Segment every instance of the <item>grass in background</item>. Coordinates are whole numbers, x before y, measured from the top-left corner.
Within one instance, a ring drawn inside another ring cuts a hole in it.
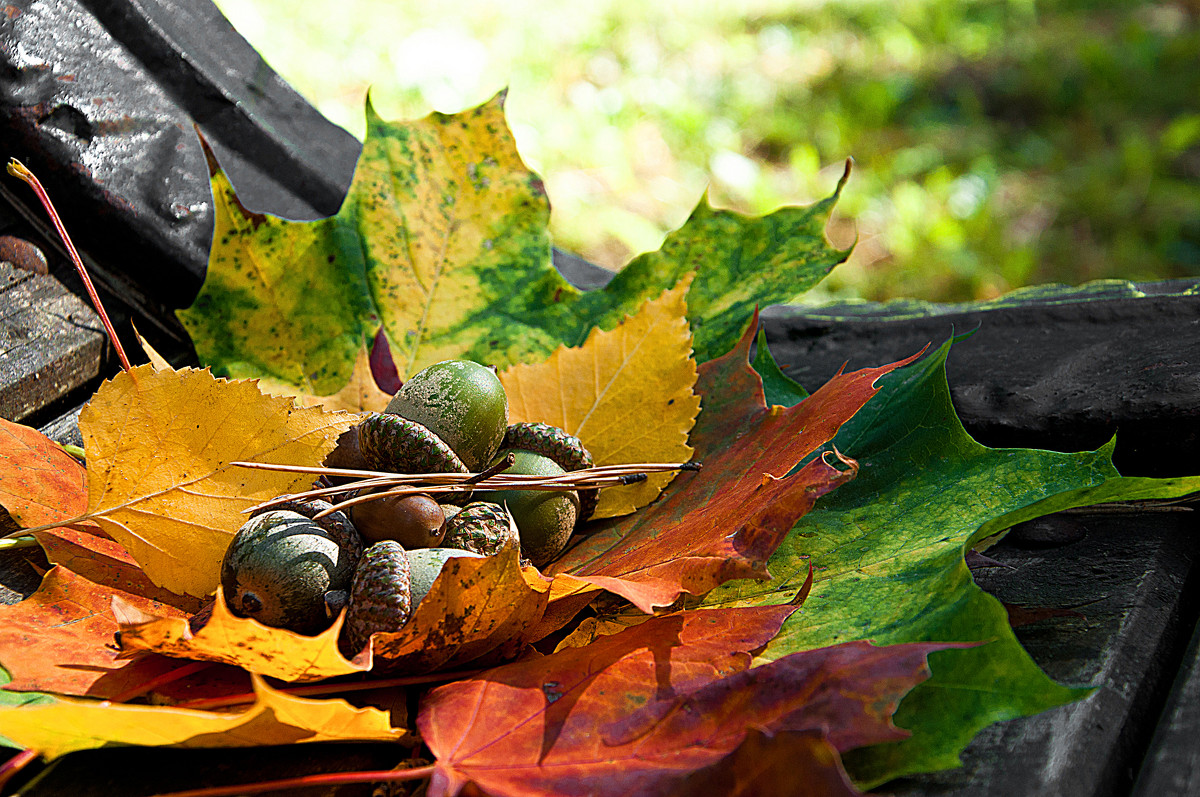
[[[1144,3],[1091,0],[863,0],[594,2],[353,0],[330,4],[272,0],[217,0],[229,19],[279,73],[329,117],[361,137],[366,89],[384,118],[418,117],[432,109],[451,112],[476,104],[508,85],[508,117],[525,160],[546,179],[556,244],[615,270],[637,252],[656,248],[667,231],[680,225],[707,189],[712,203],[756,214],[826,196],[849,155],[857,164],[829,235],[841,246],[859,237],[853,258],[824,282],[817,297],[913,297],[941,301],[989,298],[1021,285],[1114,277],[1141,280],[1200,275],[1200,5],[1195,1]]]

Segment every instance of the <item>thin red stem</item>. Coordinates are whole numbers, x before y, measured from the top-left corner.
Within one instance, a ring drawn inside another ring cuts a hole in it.
[[[400,770],[366,771],[304,776],[258,783],[206,788],[158,794],[154,797],[232,797],[313,786],[378,782],[394,782],[423,779],[431,776],[435,770],[434,764],[429,766]]]
[[[49,196],[36,176],[26,167],[13,157],[8,164],[7,169],[10,174],[20,179],[30,186],[46,211],[65,246],[85,286],[91,301],[102,321],[108,335],[121,362],[124,370],[129,371],[131,366],[112,324],[77,251]]]
[[[25,749],[18,752],[0,767],[0,789],[3,789],[6,784],[27,765],[38,757],[37,751],[32,749]]]

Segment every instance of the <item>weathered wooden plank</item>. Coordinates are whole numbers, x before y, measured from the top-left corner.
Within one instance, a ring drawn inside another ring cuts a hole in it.
[[[1182,797],[1200,794],[1200,624],[1198,624],[1151,744],[1150,749],[1133,791],[1134,797]]]
[[[1020,531],[987,553],[1009,567],[976,571],[976,581],[1006,603],[1036,607],[1073,608],[1084,616],[1047,619],[1017,629],[1017,636],[1035,661],[1060,682],[1098,688],[1089,698],[1035,716],[997,724],[983,731],[963,753],[963,768],[899,781],[882,789],[902,796],[930,795],[1097,797],[1128,794],[1197,615],[1197,558],[1193,514],[1059,514],[1051,520],[1085,536],[1062,546],[1045,547],[1042,536],[1025,542]]]
[[[80,299],[66,290],[53,275],[15,278],[9,265],[0,263],[0,279],[9,283],[0,293],[0,417],[15,421],[22,420],[100,375],[105,338],[101,324],[93,310]]]

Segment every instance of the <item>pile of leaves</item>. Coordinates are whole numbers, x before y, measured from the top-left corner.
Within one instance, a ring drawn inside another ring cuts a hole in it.
[[[293,222],[249,211],[220,171],[212,176],[218,221],[206,284],[183,319],[208,370],[174,369],[157,357],[104,383],[80,417],[87,468],[32,429],[0,421],[0,505],[42,545],[52,566],[30,598],[0,609],[0,658],[10,679],[0,695],[0,731],[13,744],[49,757],[103,745],[239,746],[335,740],[395,740],[398,761],[425,756],[434,763],[394,774],[429,778],[429,793],[454,795],[471,783],[495,796],[586,790],[598,794],[793,793],[855,794],[898,776],[956,766],[961,749],[987,724],[1057,706],[1087,693],[1049,680],[1016,642],[1001,605],[974,585],[963,554],[1017,522],[1075,505],[1194,492],[1200,481],[1121,478],[1106,449],[1076,454],[984,448],[967,437],[952,410],[943,369],[951,342],[896,363],[838,375],[810,395],[781,372],[756,332],[756,305],[793,301],[845,258],[822,234],[838,193],[815,205],[751,218],[702,206],[658,251],[635,259],[604,291],[579,292],[552,269],[545,192],[517,155],[498,99],[467,112],[400,124],[382,121],[368,108],[368,136],[352,186],[338,215],[314,222]],[[451,561],[407,625],[348,660],[337,650],[339,623],[311,638],[231,615],[219,596],[203,628],[188,621],[215,590],[224,549],[255,503],[304,488],[311,476],[238,467],[236,461],[318,465],[361,411],[381,409],[388,397],[372,375],[390,363],[400,378],[446,358],[468,358],[498,366],[514,421],[548,421],[580,437],[601,464],[701,460],[702,470],[606,490],[588,532],[543,572],[520,566],[515,553]]]

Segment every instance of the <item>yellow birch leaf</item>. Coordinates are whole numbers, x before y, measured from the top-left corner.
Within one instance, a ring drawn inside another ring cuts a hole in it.
[[[204,597],[217,589],[220,563],[230,540],[247,518],[241,511],[271,497],[305,488],[312,476],[244,468],[229,464],[237,460],[317,466],[334,446],[337,436],[355,422],[355,416],[295,406],[293,400],[263,395],[252,381],[230,381],[214,378],[206,369],[159,370],[143,364],[104,383],[79,418],[88,460],[89,516],[126,549],[155,584],[176,593]]]
[[[133,328],[137,340],[144,353],[147,357],[149,361],[156,369],[161,370],[171,369],[169,362],[145,339],[137,329],[135,324]]]
[[[271,689],[260,677],[253,677],[256,702],[244,711],[229,713],[58,697],[54,702],[17,707],[0,707],[0,723],[6,737],[51,759],[75,751],[110,745],[197,747],[240,747],[274,745],[301,742],[382,740],[393,741],[404,739],[407,731],[391,727],[390,713],[376,708],[355,708],[342,699],[304,699]]]
[[[364,343],[358,352],[350,380],[342,389],[332,395],[322,396],[300,390],[286,382],[268,377],[260,378],[258,384],[261,391],[268,394],[294,397],[301,406],[308,407],[320,406],[329,411],[345,411],[354,413],[371,412],[382,412],[390,402],[391,396],[379,388],[372,374],[367,347]]]
[[[345,659],[338,651],[338,638],[344,617],[340,616],[329,629],[315,636],[306,636],[284,629],[267,626],[251,618],[237,617],[229,611],[219,589],[212,617],[198,632],[192,634],[187,619],[174,617],[146,617],[127,613],[134,622],[122,622],[120,626],[122,648],[127,651],[146,650],[172,657],[227,663],[254,673],[290,682],[305,682],[365,671],[369,666],[358,666]]]
[[[543,364],[513,366],[499,374],[509,399],[510,422],[538,421],[553,424],[580,438],[599,466],[636,462],[685,462],[694,452],[686,442],[699,410],[700,399],[693,391],[698,372],[692,354],[692,336],[687,322],[685,296],[693,276],[689,275],[658,298],[645,302],[635,315],[629,316],[612,331],[594,329],[580,348],[559,347]],[[601,518],[628,514],[653,501],[673,477],[672,473],[652,474],[645,483],[602,489],[594,517]]]

